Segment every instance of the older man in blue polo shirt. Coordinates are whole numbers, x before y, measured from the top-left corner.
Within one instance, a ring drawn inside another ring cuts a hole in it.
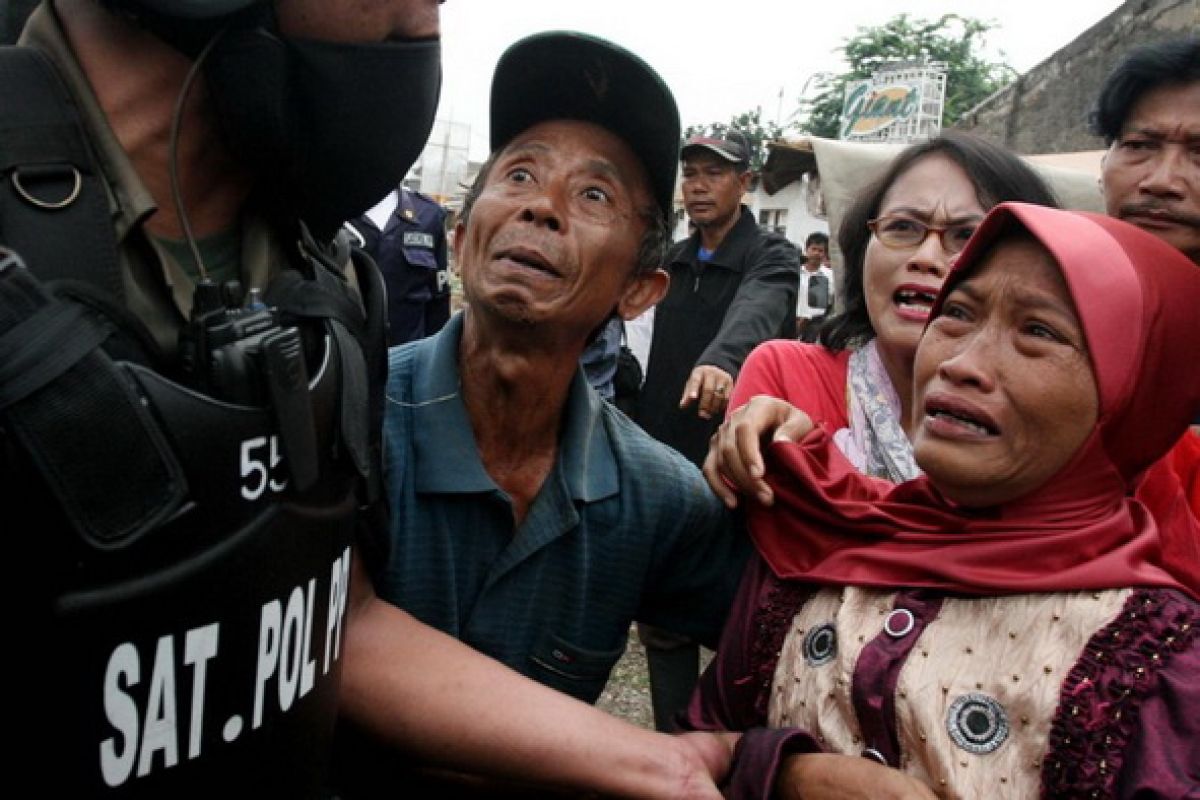
[[[468,198],[453,240],[468,306],[436,336],[391,351],[385,433],[386,481],[392,515],[388,556],[374,578],[380,596],[529,676],[590,703],[598,697],[636,619],[715,643],[748,547],[693,465],[640,430],[589,387],[578,362],[582,350],[611,315],[632,318],[662,297],[669,281],[662,269],[678,157],[679,121],[673,97],[656,73],[636,56],[606,42],[576,33],[537,34],[513,46],[497,65],[491,97],[491,154]]]

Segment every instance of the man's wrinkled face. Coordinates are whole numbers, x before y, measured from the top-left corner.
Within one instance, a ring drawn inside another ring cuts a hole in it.
[[[496,157],[464,228],[461,223],[455,237],[456,261],[461,267],[468,304],[494,319],[543,329],[544,335],[561,334],[581,341],[628,298],[643,278],[635,274],[638,251],[653,204],[645,169],[625,142],[598,125],[574,120],[557,120],[538,124],[516,137]]]
[[[1121,132],[1104,157],[1102,169],[1102,185],[1108,214],[1131,223],[1162,239],[1200,265],[1200,82],[1160,86],[1143,94],[1133,106]]]

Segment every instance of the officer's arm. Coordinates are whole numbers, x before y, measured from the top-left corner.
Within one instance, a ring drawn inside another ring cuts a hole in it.
[[[663,798],[720,798],[709,776],[726,772],[732,743],[705,733],[672,737],[637,728],[603,712],[525,678],[375,596],[365,569],[356,554],[346,635],[341,694],[342,713],[407,752],[438,765],[513,780],[547,783],[626,797]]]

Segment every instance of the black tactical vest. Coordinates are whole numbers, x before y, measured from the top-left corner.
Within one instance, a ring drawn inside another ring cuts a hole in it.
[[[0,523],[21,591],[5,594],[20,609],[7,646],[19,749],[8,757],[18,771],[48,762],[53,770],[26,777],[48,796],[161,797],[202,796],[310,797],[323,795],[334,721],[355,526],[377,496],[378,435],[384,369],[382,290],[369,260],[354,259],[360,293],[349,289],[335,258],[302,234],[291,263],[279,267],[261,302],[247,307],[230,287],[205,287],[178,354],[155,353],[121,304],[107,197],[70,100],[47,61],[34,51],[0,47],[0,246],[0,268]],[[9,115],[15,94],[24,111]]]

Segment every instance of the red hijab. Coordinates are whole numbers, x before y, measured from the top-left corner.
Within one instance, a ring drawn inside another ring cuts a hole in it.
[[[749,507],[750,531],[759,550],[776,575],[818,583],[895,587],[930,587],[978,595],[1146,586],[1174,586],[1200,599],[1200,562],[1196,561],[1197,522],[1186,513],[1158,522],[1132,494],[1142,474],[1177,441],[1200,406],[1200,267],[1154,236],[1110,217],[1007,202],[991,210],[949,275],[930,317],[938,316],[946,293],[971,272],[994,243],[1016,230],[1026,230],[1053,254],[1064,276],[1084,330],[1099,398],[1099,417],[1094,431],[1064,468],[1039,489],[995,508],[969,509],[950,502],[926,476],[897,485],[860,474],[834,446],[828,432],[818,429],[799,443],[775,443],[768,451],[768,475],[777,500],[772,508]]]

